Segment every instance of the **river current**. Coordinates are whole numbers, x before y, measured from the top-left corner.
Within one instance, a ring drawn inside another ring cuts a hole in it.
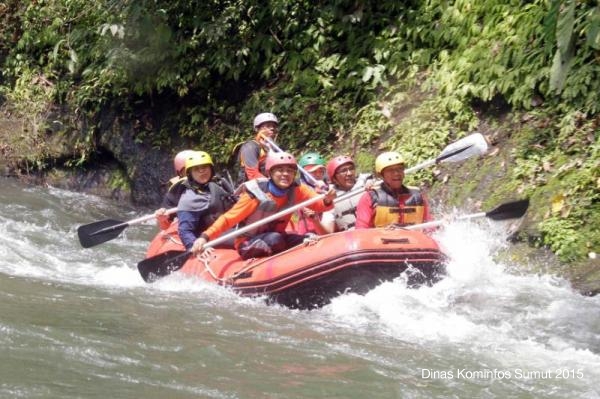
[[[153,223],[131,226],[118,238],[89,249],[80,247],[76,234],[77,226],[104,219],[130,220],[149,212],[91,196],[52,188],[32,187],[2,178],[0,194],[0,398],[489,398],[600,398],[600,297],[583,297],[565,281],[552,275],[526,273],[527,265],[512,264],[496,253],[511,249],[501,225],[491,222],[451,223],[435,234],[450,258],[447,277],[432,287],[407,289],[402,279],[383,284],[364,296],[345,294],[321,310],[301,311],[266,304],[260,299],[243,298],[226,289],[174,275],[146,285],[135,270],[157,228]]]

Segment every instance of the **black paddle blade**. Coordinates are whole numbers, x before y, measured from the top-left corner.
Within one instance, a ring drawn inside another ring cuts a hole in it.
[[[181,268],[182,268],[191,253],[188,251],[177,251],[173,250],[144,260],[138,263],[138,269],[144,281],[150,283],[155,281],[162,277],[164,277]]]
[[[77,231],[80,243],[85,249],[105,242],[117,237],[128,225],[128,224],[121,221],[113,220],[108,219],[80,226]]]
[[[503,220],[519,218],[523,216],[526,212],[528,208],[529,204],[529,199],[525,199],[512,202],[505,203],[488,212],[487,212],[485,216],[493,220]]]

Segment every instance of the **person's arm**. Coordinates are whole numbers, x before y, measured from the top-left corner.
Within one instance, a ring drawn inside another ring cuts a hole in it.
[[[324,234],[327,234],[332,233],[336,231],[335,214],[334,210],[330,210],[332,211],[327,211],[322,213],[320,223],[323,228],[325,232]]]
[[[333,209],[333,200],[335,199],[336,193],[334,189],[330,188],[328,192],[325,194],[325,198],[307,206],[314,211],[319,213]],[[308,186],[304,184],[300,184],[296,189],[296,198],[297,203],[303,202],[311,198],[313,198],[319,195],[313,189]]]
[[[373,212],[371,196],[369,192],[365,192],[359,200],[356,210],[356,221],[355,228],[358,229],[370,228],[374,227],[373,224]]]
[[[163,198],[161,205],[162,208],[171,209],[169,208],[177,207],[180,199],[182,195],[185,190],[185,185],[180,187],[175,187],[167,192]]]
[[[161,231],[162,230],[167,230],[170,225],[172,221],[171,217],[174,215],[167,215],[166,212],[167,209],[163,207],[155,211],[155,215],[157,220],[157,224]]]
[[[259,201],[251,196],[247,193],[242,193],[238,201],[234,204],[232,208],[222,215],[196,239],[191,248],[192,254],[197,255],[203,253],[205,244],[211,240],[216,238],[245,219],[252,214],[259,205]]]
[[[247,178],[250,180],[261,178],[267,178],[260,171],[259,167],[250,167],[246,166],[244,167]]]
[[[178,211],[177,214],[179,222],[178,227],[178,233],[181,240],[186,249],[189,250],[191,249],[197,237],[196,229],[198,225],[201,216],[201,212],[193,211]]]
[[[175,219],[176,215],[175,213],[168,215],[165,214],[166,210],[168,209],[177,207],[180,199],[182,195],[186,188],[183,184],[177,184],[170,188],[164,196],[161,204],[161,208],[156,211],[155,213],[157,220],[158,225],[161,230],[166,230],[170,226],[171,222]]]
[[[259,158],[260,154],[260,147],[257,143],[253,142],[248,142],[243,144],[241,148],[239,153],[240,161],[243,167],[248,180],[259,178],[267,178],[261,173],[260,168]]]
[[[424,210],[423,219],[424,222],[429,222],[434,220],[433,213],[432,215],[431,211],[427,197],[422,193],[421,192],[423,202],[423,206]]]
[[[329,233],[329,231],[322,224],[321,219],[323,214],[319,214],[315,213],[310,216],[316,234],[320,235],[324,235]]]
[[[352,187],[352,191],[356,190],[360,188],[366,187],[367,184],[371,185],[374,183],[374,179],[372,174],[368,173],[360,173],[357,177],[356,184]]]
[[[225,213],[219,216],[217,220],[200,235],[208,240],[207,241],[218,237],[226,231],[232,228],[244,220],[254,212],[258,206],[259,202],[258,200],[252,197],[247,193],[242,193],[238,201]]]

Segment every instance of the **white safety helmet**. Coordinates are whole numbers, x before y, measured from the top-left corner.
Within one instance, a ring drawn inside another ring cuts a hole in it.
[[[261,113],[257,115],[254,119],[253,124],[254,129],[257,130],[261,124],[268,122],[273,122],[277,124],[279,124],[277,117],[272,113],[268,112],[266,113]]]

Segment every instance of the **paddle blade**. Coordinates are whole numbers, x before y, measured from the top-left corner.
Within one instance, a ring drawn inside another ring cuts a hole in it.
[[[526,212],[528,208],[529,204],[529,199],[525,199],[512,202],[505,203],[490,211],[486,212],[485,216],[493,220],[504,220],[518,218],[522,217]]]
[[[185,251],[177,251],[173,250],[144,260],[138,263],[137,267],[144,281],[150,283],[155,281],[162,277],[164,277],[183,267],[191,252]]]
[[[82,247],[87,248],[103,243],[117,237],[128,225],[121,221],[107,219],[100,221],[80,226],[77,230],[79,240]]]
[[[472,157],[482,155],[486,153],[488,149],[488,143],[484,136],[480,133],[474,133],[452,144],[448,145],[436,159],[436,163],[443,162],[460,162]]]

